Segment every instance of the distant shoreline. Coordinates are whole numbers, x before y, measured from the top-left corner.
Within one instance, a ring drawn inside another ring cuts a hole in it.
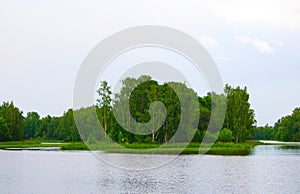
[[[260,142],[267,145],[295,145],[300,146],[300,142],[286,142],[271,140],[259,140],[259,142]]]

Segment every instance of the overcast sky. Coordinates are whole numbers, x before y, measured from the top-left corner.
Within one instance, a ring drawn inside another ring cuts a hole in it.
[[[113,33],[130,27],[142,25],[161,25],[175,28],[185,32],[199,40],[206,48],[215,61],[222,76],[224,82],[234,86],[247,86],[250,94],[252,107],[255,111],[258,125],[272,124],[285,115],[290,114],[295,107],[300,107],[300,18],[300,1],[261,1],[257,0],[245,1],[201,1],[152,0],[146,1],[139,0],[81,1],[68,0],[34,1],[0,0],[0,61],[1,77],[0,102],[13,100],[16,105],[25,113],[29,111],[36,111],[43,116],[49,114],[58,116],[73,105],[73,89],[76,76],[82,62],[90,50],[99,42]]]

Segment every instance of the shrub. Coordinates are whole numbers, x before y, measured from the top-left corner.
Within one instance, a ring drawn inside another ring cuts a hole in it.
[[[203,137],[203,133],[202,131],[201,133],[199,129],[195,129],[196,131],[194,136],[192,140],[192,142],[202,142]]]
[[[88,136],[88,140],[87,140],[89,144],[93,144],[96,143],[96,138],[95,137],[92,133]]]
[[[206,137],[204,138],[207,138],[202,140],[206,142],[202,142],[205,143],[212,143],[216,141],[218,136],[218,134],[216,133],[212,133],[208,131],[206,131],[205,134]]]
[[[231,142],[235,139],[234,138],[232,134],[232,131],[226,128],[224,128],[224,130],[223,128],[219,134],[218,139],[218,141],[225,142]]]

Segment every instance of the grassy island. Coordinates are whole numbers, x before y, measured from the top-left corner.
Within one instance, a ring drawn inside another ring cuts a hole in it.
[[[43,142],[36,140],[27,140],[25,141],[3,142],[0,143],[0,149],[12,149],[23,150],[21,149],[30,150],[39,150],[39,148],[50,148],[55,147],[59,150],[90,150],[88,149],[103,151],[109,153],[127,153],[150,154],[178,154],[183,147],[183,144],[178,143],[174,144],[169,144],[161,149],[159,144],[141,144],[137,143],[129,144],[120,144],[121,148],[115,144],[98,144],[96,143],[89,145],[89,149],[83,142],[73,142],[69,143],[61,142]],[[207,151],[206,154],[213,155],[249,155],[255,146],[261,144],[257,141],[247,141],[244,143],[237,143],[239,144],[231,143],[216,143],[210,148],[206,148],[206,146],[202,144],[201,151]],[[200,143],[191,143],[180,153],[184,155],[187,154],[199,154]],[[123,148],[129,148],[127,149],[121,149]]]

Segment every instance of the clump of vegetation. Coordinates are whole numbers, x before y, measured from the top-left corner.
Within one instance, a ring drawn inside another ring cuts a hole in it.
[[[218,139],[218,141],[225,142],[232,142],[234,139],[234,135],[233,137],[232,131],[226,128],[224,128],[224,130],[223,128],[219,134]]]
[[[184,143],[165,144],[164,147],[160,147],[162,144],[148,143],[150,144],[143,143],[145,144],[136,143],[130,144],[102,143],[98,142],[86,145],[86,144],[82,142],[77,142],[69,143],[57,142],[54,146],[53,142],[44,142],[42,143],[38,140],[25,140],[27,141],[1,142],[0,143],[0,149],[13,148],[20,148],[43,147],[60,147],[61,150],[99,150],[111,153],[128,153],[151,154],[199,154],[201,145],[202,151],[206,151],[206,154],[219,155],[245,155],[249,154],[254,146],[258,144],[258,142],[252,140],[245,143],[241,143],[237,144],[233,143],[218,143],[214,144],[211,148],[208,148],[206,144],[194,143],[189,143],[186,147],[186,144]]]
[[[5,141],[11,140],[11,137],[9,129],[6,122],[4,118],[0,117],[0,142]]]
[[[54,146],[53,142],[46,143],[48,142],[41,143],[41,141],[39,140],[25,140],[23,141],[16,141],[4,142],[0,142],[0,149],[15,148],[23,148],[40,147],[59,147],[63,145],[65,144],[61,142],[55,142],[55,144]]]
[[[249,155],[256,144],[257,146],[260,142],[252,140],[245,143],[240,143],[236,144],[232,142],[230,143],[222,143],[218,142],[218,143],[212,145],[212,147],[208,144],[194,143],[190,143],[187,145],[183,143],[174,143],[166,144],[162,147],[160,147],[160,144],[142,144],[138,143],[130,144],[106,144],[98,143],[91,146],[91,150],[101,150],[110,153],[128,153],[151,154],[192,154],[197,154],[202,153],[214,155]]]
[[[275,123],[274,130],[274,136],[276,140],[283,141],[300,141],[300,122],[299,124],[300,118],[300,108],[295,108],[292,114],[293,115],[290,115],[283,117]]]
[[[89,150],[85,143],[81,142],[77,142],[73,143],[65,144],[61,145],[61,150]]]
[[[13,102],[7,103],[9,102],[4,102],[0,107],[0,141],[16,141],[23,140],[24,121],[24,117],[22,116],[22,112],[16,107],[14,106]]]
[[[295,108],[292,114],[290,115],[285,116],[278,120],[273,127],[267,125],[264,127],[257,127],[253,136],[253,139],[260,140],[274,140],[292,142],[299,142],[300,140],[300,123],[299,125],[300,117],[300,108]]]

